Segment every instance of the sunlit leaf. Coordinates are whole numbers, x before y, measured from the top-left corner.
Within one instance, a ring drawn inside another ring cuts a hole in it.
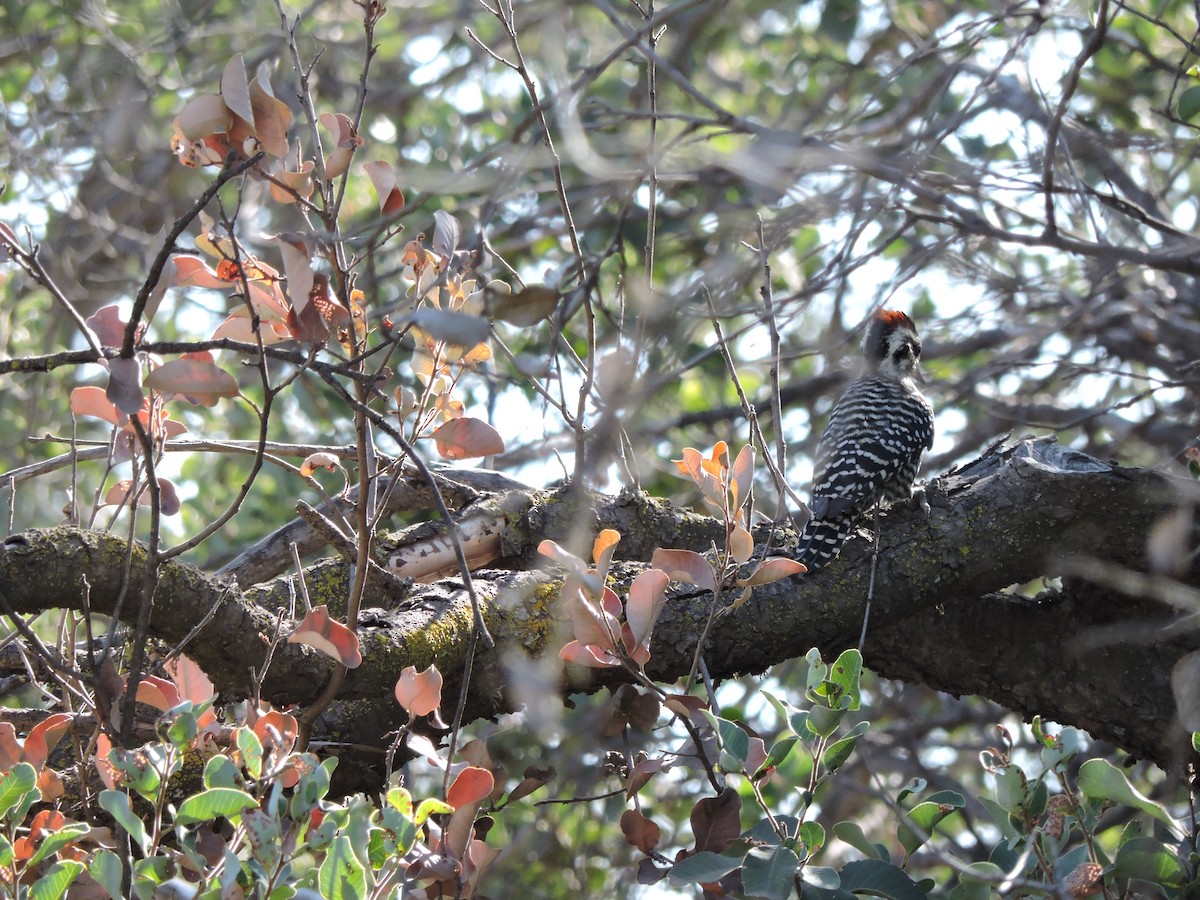
[[[405,198],[398,186],[396,173],[391,164],[383,161],[371,161],[363,166],[375,189],[378,198],[381,215],[390,216],[401,210],[405,205]]]
[[[275,97],[270,85],[268,65],[264,62],[258,68],[255,79],[249,85],[250,99],[253,111],[256,135],[263,148],[274,157],[283,158],[288,155],[288,145],[287,136],[293,117],[289,106]]]
[[[176,118],[176,125],[185,137],[195,142],[215,132],[227,132],[233,122],[233,116],[222,97],[215,94],[205,94],[196,96],[187,102]]]
[[[394,692],[399,705],[413,716],[425,716],[437,709],[441,703],[442,677],[435,664],[431,664],[426,670],[418,672],[414,666],[408,666],[403,669],[400,677],[395,686]]]
[[[316,452],[306,457],[300,468],[301,475],[305,477],[310,477],[318,467],[331,471],[335,471],[341,467],[338,458],[332,454],[325,452]]]
[[[254,112],[251,104],[247,74],[242,54],[238,53],[229,60],[223,70],[220,80],[220,95],[226,107],[234,114],[240,117],[253,129],[254,123]]]
[[[736,581],[737,586],[750,587],[773,582],[792,575],[801,574],[807,571],[807,567],[798,561],[782,557],[770,557],[761,561],[747,578]]]
[[[659,548],[654,551],[651,562],[651,567],[665,571],[671,580],[693,584],[708,590],[716,590],[716,583],[712,566],[702,555],[690,550],[668,549]]]
[[[473,803],[477,803],[487,798],[492,791],[495,785],[493,774],[486,769],[473,766],[468,766],[458,773],[448,790],[446,796],[446,802],[456,809]]]
[[[447,421],[432,432],[429,436],[435,441],[439,455],[443,458],[451,461],[495,455],[504,452],[503,440],[497,431],[489,424],[474,418],[465,417]]]
[[[429,338],[465,347],[472,347],[486,340],[491,332],[487,320],[481,317],[458,312],[424,307],[415,311],[411,314],[411,320]]]
[[[237,396],[239,392],[237,380],[232,375],[210,362],[194,359],[180,358],[165,363],[155,368],[146,378],[144,384],[146,388],[165,394],[177,395],[194,404],[212,407],[222,398]]]
[[[308,612],[301,623],[288,638],[288,643],[299,643],[308,645],[343,664],[350,669],[357,668],[362,662],[360,643],[358,637],[346,626],[330,617],[327,606],[321,605]]]
[[[364,143],[364,139],[356,132],[349,117],[340,113],[324,113],[318,117],[318,121],[334,136],[334,143],[331,151],[326,154],[326,176],[330,179],[335,179],[344,173],[348,168],[355,151]]]
[[[455,217],[445,210],[440,209],[434,211],[435,229],[432,244],[432,251],[447,259],[456,252],[461,237],[461,227]]]

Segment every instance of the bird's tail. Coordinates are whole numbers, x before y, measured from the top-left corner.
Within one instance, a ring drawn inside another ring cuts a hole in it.
[[[809,571],[813,571],[826,565],[837,556],[843,544],[855,527],[856,520],[831,520],[814,518],[807,523],[799,539],[795,559],[808,567]]]

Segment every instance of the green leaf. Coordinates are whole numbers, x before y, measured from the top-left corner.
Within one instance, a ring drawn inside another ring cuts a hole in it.
[[[103,790],[98,797],[98,802],[102,808],[115,818],[118,824],[128,832],[131,838],[145,856],[149,852],[151,840],[142,821],[131,809],[129,796],[125,792],[116,790]]]
[[[260,778],[262,767],[263,748],[261,742],[253,730],[247,727],[237,728],[236,739],[238,748],[241,753],[247,773],[254,779]]]
[[[954,807],[927,800],[909,809],[905,820],[901,822],[898,832],[898,839],[905,850],[907,859],[918,849],[931,837],[936,826],[947,816],[956,811]]]
[[[241,781],[237,768],[227,756],[221,755],[215,755],[206,762],[203,775],[203,781],[206,788],[214,788],[221,787],[230,788],[237,787]]]
[[[735,859],[708,851],[701,851],[674,865],[670,871],[670,879],[677,883],[696,883],[717,881],[741,865],[741,859]]]
[[[814,821],[804,822],[798,832],[798,839],[803,843],[807,856],[811,857],[819,851],[826,841],[826,833],[824,827]]]
[[[845,737],[835,742],[827,748],[822,758],[822,762],[828,772],[834,772],[844,764],[852,754],[859,740],[869,729],[869,722],[861,722]]]
[[[210,788],[187,798],[182,802],[174,818],[175,824],[190,824],[211,821],[219,817],[232,818],[247,809],[259,807],[258,800],[245,791],[232,788]]]
[[[1183,837],[1178,825],[1163,806],[1145,797],[1130,784],[1123,772],[1107,760],[1097,758],[1088,760],[1082,764],[1078,778],[1078,788],[1089,799],[1111,800],[1136,808],[1166,824],[1178,836]]]
[[[326,900],[358,900],[366,895],[367,885],[365,868],[354,853],[350,838],[344,834],[339,834],[334,839],[319,870],[318,883],[321,895]]]
[[[911,878],[897,866],[877,860],[869,859],[847,863],[840,872],[841,888],[852,893],[865,893],[897,900],[927,900],[927,896]]]
[[[786,847],[781,845],[773,848],[761,847],[752,848],[746,855],[743,861],[743,884],[745,893],[751,896],[767,898],[771,900],[785,900],[792,896],[794,875],[800,864],[799,856]]]
[[[816,702],[809,711],[807,723],[810,730],[822,737],[828,737],[832,735],[843,719],[847,710],[841,709],[836,710]]]
[[[767,758],[758,771],[761,772],[769,768],[777,766],[787,758],[795,744],[799,740],[797,736],[790,735],[774,743],[768,753]]]
[[[968,866],[967,870],[960,873],[959,878],[959,883],[950,893],[950,900],[991,900],[992,892],[992,886],[1001,882],[1005,876],[1005,871],[993,863],[989,862],[977,862]]]
[[[90,831],[90,826],[85,823],[74,823],[44,837],[33,856],[26,863],[26,867],[33,866],[56,853],[66,845]]]
[[[858,709],[860,704],[860,686],[862,670],[862,654],[856,649],[848,649],[842,653],[830,668],[829,680],[841,689],[843,696],[850,698],[850,706],[843,706],[839,703],[839,708]]]
[[[120,900],[122,893],[122,867],[119,857],[111,851],[106,849],[99,849],[93,855],[88,868],[90,876],[115,900]]]
[[[1188,88],[1182,92],[1179,98],[1177,106],[1177,111],[1180,118],[1184,120],[1192,120],[1200,111],[1200,86],[1194,86]]]
[[[28,896],[29,900],[59,900],[65,895],[68,888],[84,868],[83,863],[73,860],[59,860],[49,867],[45,874],[34,883],[29,892]]]
[[[23,820],[33,800],[27,796],[36,790],[37,772],[33,766],[21,761],[0,778],[0,816],[17,825]]]
[[[1121,846],[1114,861],[1113,874],[1118,878],[1136,879],[1167,887],[1180,887],[1183,883],[1185,875],[1179,856],[1157,840],[1149,837],[1132,838]]]
[[[415,824],[419,827],[424,825],[429,816],[437,814],[448,814],[453,812],[453,808],[443,801],[433,798],[427,798],[418,805],[414,818]]]
[[[840,840],[856,849],[868,858],[883,859],[879,852],[878,845],[872,844],[863,831],[859,824],[851,821],[843,821],[835,824],[833,828],[835,836]]]
[[[717,732],[721,751],[729,756],[736,765],[723,766],[728,771],[741,771],[749,752],[749,735],[735,723],[716,716],[704,709],[702,712]]]

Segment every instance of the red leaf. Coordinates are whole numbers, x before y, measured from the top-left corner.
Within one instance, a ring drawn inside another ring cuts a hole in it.
[[[425,671],[418,672],[413,665],[405,668],[395,686],[394,690],[397,701],[411,716],[423,716],[432,713],[440,704],[443,679],[435,664],[431,664]]]
[[[96,335],[103,347],[121,347],[127,323],[120,315],[119,307],[114,304],[102,308],[87,319],[86,323]]]
[[[146,675],[139,681],[137,693],[137,701],[154,707],[163,711],[169,710],[180,702],[180,698],[177,687],[171,682],[153,675]]]
[[[213,407],[221,397],[235,397],[239,392],[237,381],[231,374],[211,363],[195,359],[180,358],[168,362],[154,369],[145,379],[145,387],[162,393],[181,396],[192,404]]]
[[[345,625],[332,619],[325,605],[321,605],[308,612],[302,622],[288,638],[288,643],[297,643],[306,644],[340,662],[348,668],[357,668],[362,662],[361,648],[358,637]]]
[[[175,515],[181,510],[181,503],[173,483],[164,478],[158,478],[160,511],[164,515]],[[103,505],[121,506],[129,503],[129,495],[133,487],[133,482],[127,478],[113,485],[105,495]],[[150,506],[153,501],[151,492],[139,483],[138,487],[137,504],[141,506]]]
[[[267,64],[265,62],[259,66],[256,77],[249,85],[250,100],[253,110],[256,135],[263,148],[274,157],[281,158],[287,157],[289,149],[287,135],[293,118],[290,108],[283,102],[274,96],[269,81]]]
[[[492,791],[495,784],[494,777],[491,772],[486,769],[473,766],[468,766],[461,771],[454,780],[447,792],[446,802],[456,809],[474,803],[481,803]]]
[[[652,556],[651,567],[665,571],[671,580],[693,584],[709,590],[715,590],[716,586],[711,564],[701,555],[693,551],[664,549],[655,549]]]
[[[620,819],[620,826],[627,842],[642,852],[648,854],[658,845],[661,837],[661,830],[654,822],[634,809],[626,809]]]
[[[505,450],[503,441],[496,429],[481,420],[465,417],[445,422],[430,435],[436,443],[439,454],[445,459],[453,461],[488,456],[501,453]]]

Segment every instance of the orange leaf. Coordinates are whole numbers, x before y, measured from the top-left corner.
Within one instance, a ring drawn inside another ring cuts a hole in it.
[[[445,459],[453,461],[488,456],[501,453],[505,450],[503,441],[496,429],[481,420],[466,417],[447,421],[430,435],[436,443],[439,454]]]
[[[478,803],[485,799],[492,792],[494,785],[494,777],[491,772],[486,769],[473,766],[468,766],[462,770],[454,780],[447,792],[446,802],[456,809],[471,803]]]
[[[325,452],[315,452],[307,457],[303,462],[300,468],[300,472],[303,477],[310,477],[317,468],[323,468],[329,471],[336,471],[340,466],[337,457],[332,454]]]
[[[21,745],[17,740],[15,728],[10,722],[0,722],[0,774],[6,773],[15,765],[22,760],[23,751]]]
[[[96,417],[115,425],[120,425],[128,422],[128,416],[123,414],[108,400],[104,389],[93,386],[83,386],[73,389],[70,396],[71,412],[77,416],[83,415]]]
[[[253,727],[254,732],[266,750],[276,747],[284,753],[289,753],[295,746],[298,736],[298,721],[294,716],[275,710],[271,710],[258,718]]]
[[[431,664],[425,671],[418,672],[413,665],[405,668],[395,686],[395,696],[400,705],[412,716],[423,716],[432,713],[440,704],[443,679],[435,665]]]
[[[25,741],[23,752],[24,760],[40,770],[44,766],[50,752],[69,728],[71,716],[65,713],[58,713],[50,716],[33,727]]]
[[[288,638],[288,643],[297,643],[306,644],[340,662],[348,668],[357,668],[362,662],[361,647],[358,637],[345,625],[332,619],[325,605],[321,605],[308,612],[302,622]]]
[[[730,551],[733,558],[739,563],[743,563],[749,560],[753,552],[754,546],[753,538],[748,530],[739,523],[733,528],[729,538]]]
[[[801,574],[808,571],[805,565],[795,560],[781,557],[770,557],[760,562],[751,575],[744,579],[740,579],[736,582],[736,586],[754,586],[773,582],[792,575]]]
[[[154,707],[163,711],[168,710],[179,704],[180,699],[177,687],[171,682],[153,675],[145,675],[138,684],[137,701]]]

